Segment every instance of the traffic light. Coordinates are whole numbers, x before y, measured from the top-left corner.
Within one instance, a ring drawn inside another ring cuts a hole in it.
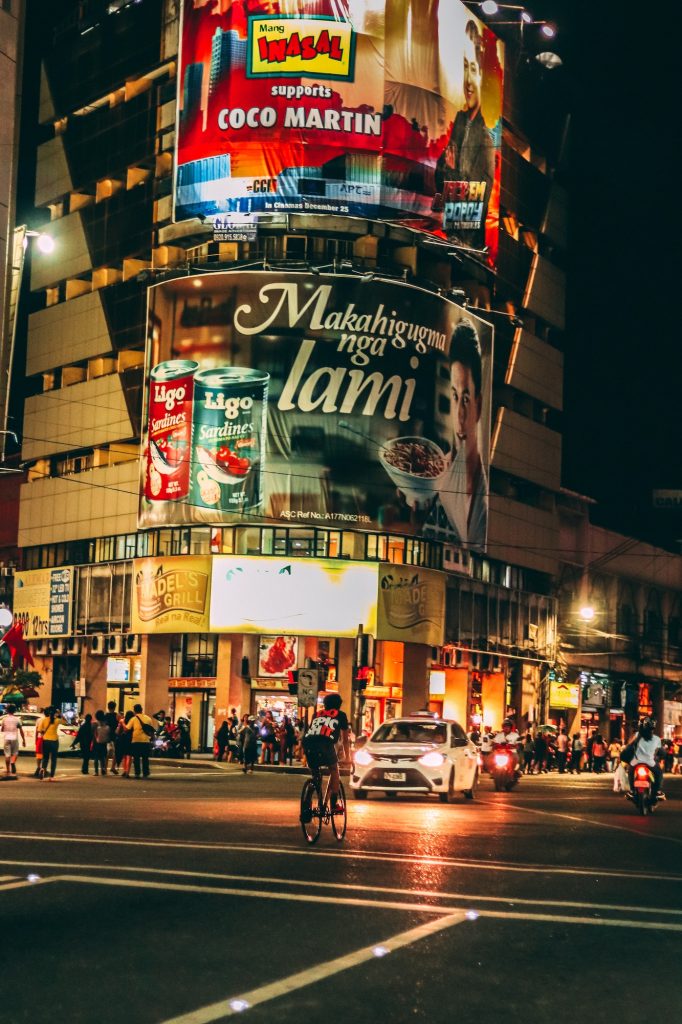
[[[298,692],[298,670],[291,670],[287,672],[288,676],[288,690],[289,694],[293,696],[297,696]]]
[[[364,691],[373,675],[373,671],[365,666],[357,668],[353,681],[352,687],[354,691]]]

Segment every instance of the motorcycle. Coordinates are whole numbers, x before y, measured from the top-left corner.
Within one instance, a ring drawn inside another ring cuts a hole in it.
[[[657,797],[654,797],[654,774],[650,766],[643,763],[635,763],[633,767],[632,794],[628,794],[641,815],[646,815],[652,813],[658,801]]]
[[[491,773],[496,791],[509,791],[517,784],[519,777],[518,765],[512,748],[498,745],[494,749],[492,757]]]
[[[176,737],[162,730],[161,732],[157,733],[150,743],[150,756],[178,758],[182,758],[183,754],[179,741]]]

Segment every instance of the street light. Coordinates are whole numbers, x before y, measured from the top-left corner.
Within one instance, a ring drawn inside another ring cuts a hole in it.
[[[583,622],[590,622],[594,620],[596,613],[594,607],[590,605],[583,605],[579,610],[579,616]]]
[[[54,238],[48,234],[34,230],[26,229],[24,235],[23,246],[25,250],[28,246],[28,238],[35,238],[37,247],[41,253],[48,255],[55,251],[56,244]]]

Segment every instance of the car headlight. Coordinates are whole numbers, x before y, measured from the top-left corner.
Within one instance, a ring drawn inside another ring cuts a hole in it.
[[[426,767],[435,768],[440,766],[445,762],[445,757],[441,754],[435,751],[431,751],[423,755],[418,759],[420,764],[424,765]]]
[[[364,749],[361,749],[355,753],[354,758],[355,764],[362,766],[366,766],[372,763],[374,759],[369,752]]]

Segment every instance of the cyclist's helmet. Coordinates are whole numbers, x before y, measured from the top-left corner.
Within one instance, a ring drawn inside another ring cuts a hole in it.
[[[329,693],[325,695],[323,704],[325,710],[339,710],[342,704],[342,699],[339,693]]]
[[[641,720],[639,728],[640,735],[645,739],[649,739],[653,736],[656,722],[652,717],[648,716]]]
[[[502,727],[503,731],[506,727],[507,728],[511,730],[513,727],[513,723],[511,719],[509,718],[505,718],[502,723]]]

